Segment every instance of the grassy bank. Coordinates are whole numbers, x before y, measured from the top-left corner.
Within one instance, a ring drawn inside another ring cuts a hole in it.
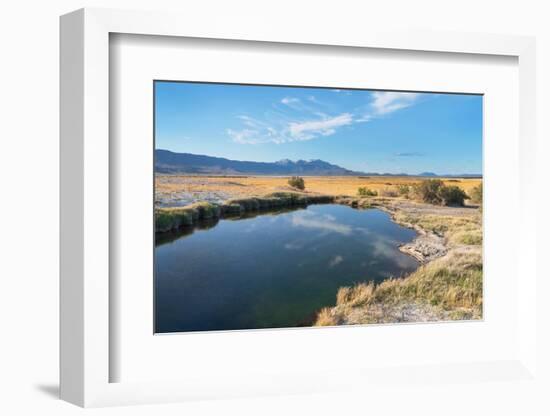
[[[157,208],[155,211],[155,226],[156,232],[166,232],[178,229],[183,226],[189,226],[195,224],[199,221],[204,220],[234,216],[238,216],[248,212],[252,212],[298,206],[306,206],[311,204],[326,203],[330,203],[334,201],[334,197],[329,195],[316,195],[294,192],[276,192],[260,197],[254,197],[230,199],[221,204],[217,204],[208,202],[200,202],[182,207],[166,208]]]
[[[360,283],[354,286],[340,288],[336,296],[336,306],[325,308],[319,312],[316,323],[319,327],[349,324],[360,324],[475,319],[481,319],[483,298],[482,281],[483,270],[482,261],[482,234],[481,213],[476,208],[469,208],[473,211],[465,215],[458,215],[454,213],[469,212],[439,207],[429,207],[401,204],[395,201],[373,201],[368,204],[379,204],[389,211],[396,222],[402,225],[414,228],[425,233],[432,233],[443,238],[447,249],[445,255],[420,266],[416,271],[406,277],[398,279],[389,279],[377,285],[370,283]],[[456,215],[447,215],[451,211]]]

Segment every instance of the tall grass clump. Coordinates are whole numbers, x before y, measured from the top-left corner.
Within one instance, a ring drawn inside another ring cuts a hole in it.
[[[305,182],[303,178],[298,176],[293,176],[288,180],[288,184],[292,187],[300,190],[304,190],[305,188]]]
[[[338,292],[335,306],[321,310],[314,325],[323,326],[353,324],[384,323],[406,321],[403,317],[412,310],[418,311],[415,320],[480,319],[482,315],[483,291],[481,256],[479,252],[453,252],[446,256],[435,260],[421,267],[404,279],[388,279],[377,285],[361,283],[351,287],[342,287]]]

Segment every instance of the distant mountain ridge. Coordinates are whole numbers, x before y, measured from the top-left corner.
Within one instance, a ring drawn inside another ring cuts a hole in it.
[[[160,149],[155,151],[155,171],[159,173],[213,174],[220,175],[278,175],[333,176],[352,176],[361,175],[362,173],[349,170],[321,160],[303,160],[293,161],[286,159],[275,162],[263,162],[239,161],[216,157],[186,153],[177,153]]]
[[[396,174],[353,171],[322,160],[302,160],[294,161],[287,159],[271,162],[238,161],[224,158],[186,153],[178,153],[158,148],[155,152],[155,172],[169,174],[222,175],[291,175],[314,176],[418,176],[435,178],[440,177],[459,177],[470,178],[481,177],[480,174],[446,175],[439,175],[432,172],[424,172],[417,175],[411,175],[404,173]]]

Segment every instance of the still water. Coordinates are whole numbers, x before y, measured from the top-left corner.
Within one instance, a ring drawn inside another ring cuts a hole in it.
[[[311,325],[317,311],[323,307],[334,305],[338,287],[365,281],[379,282],[392,276],[398,277],[417,269],[417,260],[398,251],[398,246],[414,239],[416,232],[393,223],[388,214],[376,209],[359,210],[341,205],[329,204],[325,205],[312,205],[304,209],[266,213],[252,217],[236,219],[225,219],[174,234],[157,235],[155,254],[155,314],[156,332],[177,332],[306,326]]]

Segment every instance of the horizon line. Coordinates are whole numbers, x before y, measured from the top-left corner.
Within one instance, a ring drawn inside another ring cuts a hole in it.
[[[289,158],[285,158],[268,162],[263,161],[243,160],[232,159],[221,156],[213,156],[205,154],[201,154],[185,152],[180,152],[167,149],[155,148],[154,151],[164,151],[177,154],[185,154],[215,158],[238,162],[259,163],[265,163],[270,164],[279,162],[285,160],[295,163],[301,161],[309,162],[314,161],[321,161],[362,175],[395,176],[440,177],[440,178],[449,177],[466,177],[473,176],[482,178],[484,174],[477,172],[471,173],[467,172],[463,172],[459,174],[453,174],[449,173],[445,174],[441,174],[428,170],[422,172],[414,173],[401,172],[397,173],[367,171],[369,172],[362,171],[358,171],[354,169],[350,169],[322,159],[299,159],[293,160]],[[349,175],[330,175],[333,176],[351,176]],[[300,175],[303,176],[317,176],[315,175]],[[260,175],[263,176],[274,176],[272,175]]]

